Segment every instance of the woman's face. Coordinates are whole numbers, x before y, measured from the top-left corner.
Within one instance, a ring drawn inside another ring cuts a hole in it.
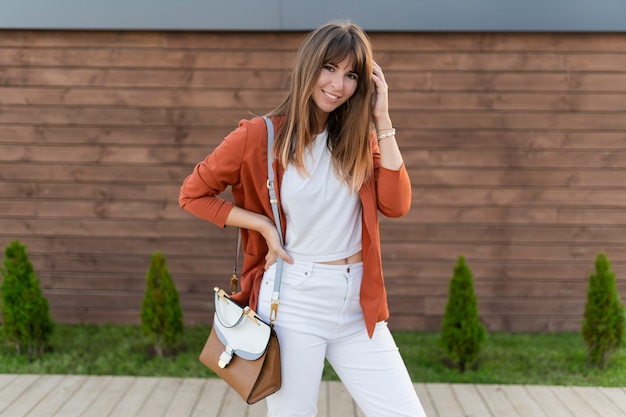
[[[323,120],[326,121],[328,114],[342,105],[354,94],[357,88],[358,80],[357,74],[353,71],[350,59],[346,58],[341,63],[326,63],[322,68],[312,95],[312,99],[318,109]]]

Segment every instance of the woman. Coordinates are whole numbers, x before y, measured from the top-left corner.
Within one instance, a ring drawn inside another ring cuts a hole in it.
[[[282,279],[280,309],[275,325],[281,347],[282,388],[267,399],[268,416],[302,417],[315,415],[325,357],[366,416],[397,416],[416,417],[425,416],[405,366],[386,323],[389,314],[383,279],[377,212],[390,217],[400,217],[410,209],[411,187],[388,111],[388,88],[381,68],[373,60],[370,42],[360,28],[348,22],[332,22],[313,31],[299,49],[293,70],[290,91],[285,101],[268,115],[273,121],[276,132],[273,154],[284,246],[280,244],[267,192],[267,135],[264,120],[258,117],[242,121],[206,159],[198,164],[181,187],[180,204],[186,210],[221,227],[234,226],[241,228],[245,255],[242,276],[242,291],[232,297],[237,301],[249,305],[268,320],[277,256],[285,261]],[[217,196],[231,185],[234,204]]]

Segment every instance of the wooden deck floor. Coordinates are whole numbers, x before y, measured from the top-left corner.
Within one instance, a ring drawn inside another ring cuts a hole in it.
[[[132,417],[260,417],[266,415],[264,402],[249,407],[219,379],[194,379],[58,375],[23,375],[1,374],[0,379],[0,417]],[[626,417],[626,388],[613,388],[501,385],[445,384],[414,384],[429,417]],[[318,416],[323,417],[363,417],[340,382],[324,382],[321,387]]]

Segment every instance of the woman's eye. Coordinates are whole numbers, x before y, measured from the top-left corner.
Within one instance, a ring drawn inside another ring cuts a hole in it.
[[[354,80],[358,80],[358,78],[357,74],[353,73],[349,73],[348,76],[349,78]]]
[[[325,65],[322,67],[326,70],[330,71],[334,71],[334,67],[330,65]]]

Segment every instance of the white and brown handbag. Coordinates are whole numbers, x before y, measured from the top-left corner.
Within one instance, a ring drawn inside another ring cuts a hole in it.
[[[198,359],[230,385],[247,403],[252,404],[279,390],[281,385],[280,350],[277,336],[273,326],[278,310],[283,261],[278,257],[273,293],[271,299],[270,323],[265,322],[248,306],[243,307],[233,301],[225,291],[215,287],[215,310],[213,324],[209,337]],[[282,245],[283,241],[276,195],[274,188],[274,175],[272,167],[271,153],[274,131],[270,118],[264,117],[267,126],[268,136],[268,185],[269,195],[280,239]],[[231,293],[236,290],[236,271],[240,242],[240,235],[238,235],[237,252],[231,285]],[[235,284],[233,289],[233,279]]]

